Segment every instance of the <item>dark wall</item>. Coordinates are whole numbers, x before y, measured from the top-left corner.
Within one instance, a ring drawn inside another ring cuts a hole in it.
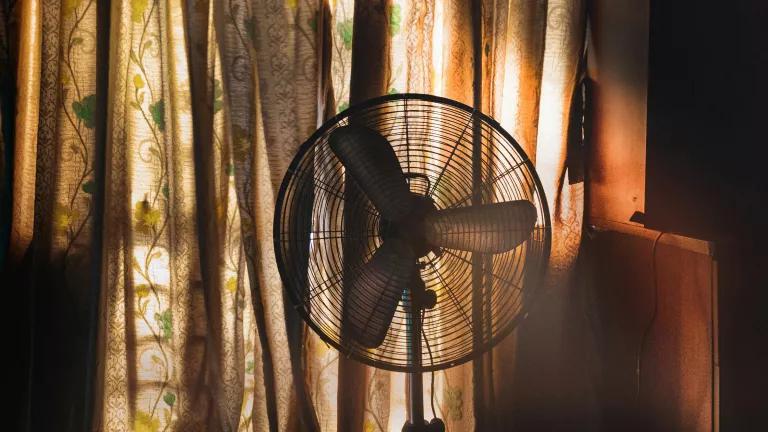
[[[741,239],[760,242],[767,240],[765,216],[768,205],[768,178],[765,174],[768,134],[766,126],[768,93],[768,51],[765,44],[768,39],[768,2],[754,1],[723,2],[710,0],[682,1],[652,0],[650,6],[646,199],[646,226],[707,239]]]
[[[722,431],[764,431],[768,428],[768,335],[768,253],[764,246],[739,243],[720,243],[718,247],[719,281],[719,302],[720,422]]]

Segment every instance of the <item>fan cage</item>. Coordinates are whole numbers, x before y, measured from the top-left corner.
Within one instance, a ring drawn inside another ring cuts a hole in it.
[[[287,294],[298,313],[321,338],[344,355],[375,367],[393,371],[418,372],[442,369],[463,363],[487,351],[510,332],[526,315],[534,295],[542,285],[549,258],[551,239],[551,225],[542,187],[533,165],[520,146],[495,120],[459,102],[435,96],[418,94],[396,94],[373,99],[352,107],[329,120],[303,144],[289,167],[279,191],[274,223],[274,238],[277,263]],[[420,275],[426,287],[437,293],[437,306],[423,312],[421,361],[415,365],[409,354],[409,289],[404,293],[382,345],[372,349],[364,347],[348,336],[343,327],[344,278],[350,279],[371,257],[382,242],[379,234],[380,214],[351,179],[345,179],[343,167],[328,145],[329,134],[350,122],[377,130],[390,142],[408,179],[412,192],[430,196],[438,209],[470,206],[473,199],[473,131],[480,132],[483,204],[525,199],[536,205],[537,221],[531,236],[517,248],[501,254],[478,254],[483,263],[482,311],[473,310],[472,252],[444,249],[437,254],[431,252],[420,260]]]

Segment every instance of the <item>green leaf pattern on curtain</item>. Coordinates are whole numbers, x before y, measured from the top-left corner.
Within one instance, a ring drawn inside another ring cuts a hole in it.
[[[61,31],[54,36],[61,36],[60,42],[57,93],[60,102],[51,106],[59,111],[59,128],[57,132],[60,144],[51,143],[59,154],[60,162],[57,169],[60,173],[55,194],[58,198],[53,210],[53,252],[62,251],[65,267],[71,253],[83,255],[90,237],[92,208],[91,196],[93,177],[93,167],[95,84],[92,77],[82,76],[82,71],[93,67],[95,59],[90,55],[95,48],[95,39],[90,27],[95,19],[95,0],[69,0],[62,5],[61,16]]]

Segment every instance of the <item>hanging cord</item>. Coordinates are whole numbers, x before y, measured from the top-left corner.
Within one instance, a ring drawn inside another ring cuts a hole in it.
[[[431,371],[430,396],[430,400],[432,415],[433,418],[437,418],[435,407],[435,399],[434,395],[435,389],[435,371],[433,370]],[[426,346],[430,360],[430,365],[433,366],[434,364],[431,348],[425,333],[424,328],[425,310],[422,310],[421,315],[421,319],[422,323],[421,330],[422,336]]]
[[[653,244],[651,257],[654,298],[653,312],[649,321],[645,329],[638,347],[636,361],[636,388],[635,401],[639,406],[641,388],[642,366],[642,355],[653,325],[657,317],[659,296],[658,291],[658,278],[656,260],[657,248],[659,241],[666,232],[660,232],[655,239]]]

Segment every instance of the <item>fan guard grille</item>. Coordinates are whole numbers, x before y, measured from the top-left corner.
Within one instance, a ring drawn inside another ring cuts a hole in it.
[[[541,284],[548,260],[551,240],[550,220],[541,185],[532,164],[516,141],[492,119],[460,103],[440,97],[415,94],[399,94],[369,100],[341,113],[327,122],[305,142],[292,162],[280,188],[274,223],[275,252],[281,276],[294,307],[323,340],[339,350],[341,354],[384,369],[409,372],[436,370],[460,364],[489,349],[525,317],[532,296]],[[335,129],[353,122],[376,130],[389,140],[409,181],[411,192],[430,195],[438,209],[467,206],[472,204],[472,152],[473,118],[478,119],[482,138],[483,203],[528,199],[537,208],[537,223],[529,239],[518,247],[505,253],[484,256],[483,319],[474,324],[472,309],[472,252],[443,249],[439,256],[432,252],[419,260],[423,265],[421,276],[427,288],[436,291],[438,301],[435,307],[424,312],[422,343],[426,342],[420,367],[411,364],[408,352],[407,293],[397,307],[391,326],[382,345],[373,349],[366,348],[343,336],[342,323],[343,274],[352,274],[371,257],[382,242],[379,233],[380,215],[358,188],[345,185],[344,169],[328,145],[329,134]]]

